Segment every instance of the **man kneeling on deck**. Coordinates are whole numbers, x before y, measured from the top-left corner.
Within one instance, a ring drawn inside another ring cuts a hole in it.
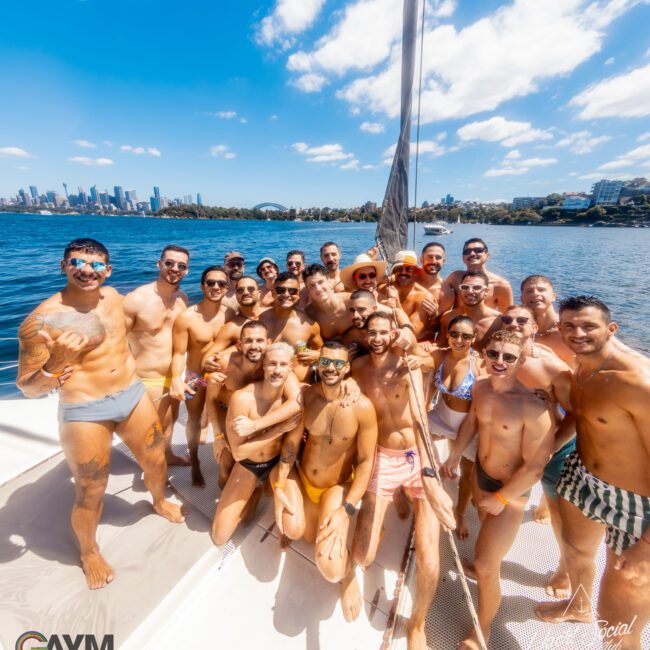
[[[226,434],[235,463],[220,497],[216,510],[211,532],[214,543],[220,547],[228,541],[241,521],[243,512],[257,485],[264,483],[279,460],[284,434],[296,427],[296,417],[300,411],[299,401],[295,400],[295,408],[282,423],[256,433],[251,423],[271,411],[282,407],[285,384],[291,373],[294,355],[293,347],[283,342],[276,342],[268,347],[263,362],[263,379],[234,392],[231,397],[226,420]]]
[[[478,582],[478,617],[486,643],[489,639],[490,627],[500,605],[500,569],[502,560],[515,540],[532,486],[540,479],[554,448],[554,427],[547,404],[524,386],[517,378],[518,367],[524,362],[521,337],[517,333],[500,330],[492,335],[483,353],[489,377],[477,381],[474,387],[471,407],[460,428],[458,437],[443,468],[448,478],[456,478],[460,456],[478,428],[478,449],[473,480],[473,492],[481,520],[481,527],[475,547],[475,571]],[[474,633],[458,647],[475,650],[480,647],[476,638]]]
[[[280,462],[272,474],[275,497],[276,522],[282,534],[291,539],[305,538],[309,543],[315,542],[316,565],[325,579],[334,583],[342,581],[342,606],[345,619],[349,621],[356,619],[361,611],[362,600],[354,569],[354,565],[347,548],[348,531],[358,503],[366,490],[371,476],[377,437],[377,425],[375,411],[369,399],[362,396],[348,408],[340,408],[344,393],[342,382],[349,370],[348,351],[346,346],[336,341],[325,342],[320,352],[318,371],[321,382],[307,388],[303,394],[304,406],[303,423],[284,438]],[[297,465],[293,468],[304,431],[307,435],[307,441]]]

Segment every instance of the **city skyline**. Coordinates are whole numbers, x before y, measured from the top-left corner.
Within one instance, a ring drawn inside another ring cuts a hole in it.
[[[71,186],[112,188],[126,178],[146,200],[153,185],[165,186],[170,196],[181,196],[196,187],[208,205],[246,205],[272,200],[285,205],[358,205],[370,199],[381,204],[398,129],[400,0],[280,0],[222,6],[195,0],[157,12],[119,0],[109,6],[90,0],[55,4],[37,0],[29,5],[13,4],[0,7],[3,24],[28,27],[9,30],[0,47],[0,82],[7,96],[24,98],[0,105],[0,195],[7,196],[32,184],[60,192],[64,180]],[[578,0],[462,2],[434,0],[427,3],[425,33],[418,203],[450,194],[470,200],[494,201],[559,192],[588,192],[594,181],[648,176],[650,159],[650,53],[644,27],[650,19],[648,0]],[[129,17],[129,30],[103,29],[99,39],[91,26],[107,25],[122,14]],[[190,33],[177,27],[191,19]]]

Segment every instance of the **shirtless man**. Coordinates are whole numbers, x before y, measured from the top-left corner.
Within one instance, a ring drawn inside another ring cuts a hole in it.
[[[213,448],[215,459],[220,468],[219,485],[222,490],[232,469],[233,459],[225,437],[226,427],[226,416],[232,394],[263,378],[262,365],[264,355],[270,343],[266,326],[262,322],[250,320],[240,328],[240,335],[235,350],[219,356],[219,371],[209,374],[206,398],[206,409],[214,434]],[[292,414],[277,408],[271,414],[251,422],[251,432],[256,433],[285,419]],[[286,382],[284,395],[287,400],[295,400],[300,392],[300,384],[292,373]]]
[[[226,434],[235,463],[218,502],[211,531],[212,540],[218,547],[226,544],[240,523],[245,507],[258,485],[264,483],[279,460],[284,434],[288,431],[287,427],[273,427],[259,433],[251,434],[236,427],[238,418],[243,418],[247,421],[254,420],[282,407],[285,383],[291,374],[294,353],[292,347],[283,342],[276,342],[269,346],[264,357],[263,366],[264,378],[232,393],[226,419]],[[300,413],[299,398],[293,400],[293,415]]]
[[[257,275],[264,283],[260,290],[260,305],[263,307],[271,307],[274,301],[273,290],[273,285],[276,278],[279,273],[279,268],[276,262],[271,257],[264,257],[258,264],[256,270]]]
[[[189,269],[189,252],[185,248],[169,244],[163,250],[157,264],[160,274],[155,281],[139,287],[124,297],[123,305],[130,349],[135,358],[136,370],[156,407],[165,438],[165,456],[168,465],[190,465],[188,460],[173,453],[171,443],[173,426],[178,416],[178,401],[173,399],[169,393],[171,385],[172,327],[176,316],[188,307],[188,297],[178,288]]]
[[[245,263],[244,256],[238,251],[230,251],[224,255],[224,266],[228,279],[228,290],[222,301],[224,305],[234,310],[238,310],[238,304],[236,298],[235,290],[237,281],[244,275],[245,269]]]
[[[261,310],[259,301],[260,295],[258,282],[251,276],[242,276],[235,284],[235,295],[237,303],[237,314],[233,316],[231,320],[227,321],[220,330],[213,344],[208,351],[205,356],[220,352],[234,345],[239,340],[242,327],[248,320],[258,320]]]
[[[499,315],[498,311],[488,306],[485,301],[486,297],[489,292],[489,280],[486,274],[481,271],[468,271],[463,274],[458,289],[459,306],[445,313],[440,320],[440,327],[437,340],[444,342],[447,340],[447,332],[449,323],[458,315],[465,315],[471,318],[476,325],[476,347],[479,348],[481,340],[490,329]]]
[[[303,276],[310,300],[310,302],[305,311],[307,315],[314,319],[319,324],[321,336],[328,340],[339,338],[352,324],[351,316],[348,310],[348,301],[350,294],[346,293],[335,293],[332,286],[333,282],[324,266],[317,264],[311,264],[303,271]]]
[[[440,274],[445,261],[445,247],[439,242],[429,242],[422,250],[420,260],[422,264],[423,273],[418,277],[418,283],[433,295],[434,301],[426,300],[422,306],[427,310],[430,319],[434,321],[436,317],[453,308],[455,299],[454,290],[444,282]]]
[[[576,367],[575,353],[563,341],[559,329],[559,317],[554,307],[554,303],[557,298],[550,278],[542,275],[530,275],[521,282],[521,298],[522,304],[529,308],[533,313],[537,329],[535,336],[536,340],[554,351],[556,355],[572,368]]]
[[[300,289],[299,300],[296,306],[300,309],[305,309],[309,301],[308,294],[304,284],[302,275],[305,265],[305,255],[303,251],[295,249],[288,252],[286,258],[286,271],[294,276],[298,280]]]
[[[525,387],[517,378],[518,367],[525,362],[520,337],[514,333],[501,330],[492,335],[483,353],[489,378],[478,380],[474,386],[471,407],[459,430],[459,435],[444,466],[444,472],[450,479],[458,475],[458,464],[462,453],[478,429],[478,449],[473,480],[474,499],[481,519],[481,528],[476,542],[474,567],[478,583],[478,618],[485,641],[489,643],[490,627],[501,603],[500,576],[501,562],[514,541],[522,520],[530,489],[540,478],[553,449],[553,422],[546,403]],[[480,648],[474,631],[458,648],[475,650]]]
[[[422,375],[419,369],[412,371],[414,384],[412,386],[408,370],[399,356],[390,351],[390,347],[397,335],[390,314],[377,311],[368,317],[366,325],[370,354],[356,359],[352,366],[352,374],[375,407],[378,424],[378,444],[370,485],[364,497],[355,531],[352,556],[356,563],[366,568],[374,561],[380,541],[385,512],[401,486],[414,501],[416,564],[416,587],[409,631],[409,649],[426,649],[424,625],[426,615],[437,588],[439,573],[438,538],[439,534],[439,521],[452,530],[455,526],[453,504],[438,482],[431,477],[433,471],[423,447],[422,424],[427,415],[418,411],[425,408]]]
[[[502,328],[519,334],[522,344],[522,354],[526,363],[517,367],[517,378],[530,390],[542,390],[547,395],[556,431],[566,412],[571,412],[570,393],[572,370],[549,348],[540,344],[536,335],[537,327],[531,310],[521,305],[511,305],[497,321]],[[548,594],[557,598],[564,598],[571,593],[564,549],[556,488],[566,459],[575,449],[575,436],[566,441],[563,427],[558,439],[562,441],[559,447],[554,447],[554,453],[544,470],[541,482],[550,520],[560,553],[559,567],[549,580],[546,590]]]
[[[183,522],[184,516],[181,508],[165,499],[166,467],[164,451],[164,436],[154,405],[137,375],[134,359],[128,347],[122,298],[113,288],[101,286],[111,273],[108,250],[100,243],[92,239],[78,239],[67,245],[60,266],[61,273],[66,277],[66,287],[39,305],[19,327],[19,363],[17,385],[26,397],[40,397],[56,389],[60,391],[59,414],[59,429],[62,448],[73,475],[76,497],[71,516],[72,527],[79,544],[81,563],[90,590],[104,587],[114,579],[114,571],[100,553],[96,540],[96,530],[101,516],[103,497],[107,485],[113,432],[117,433],[133,453],[144,474],[145,484],[152,495],[154,511],[173,522]]]
[[[320,249],[320,258],[324,266],[327,268],[328,274],[332,282],[333,291],[338,293],[346,291],[345,287],[340,279],[340,272],[339,268],[340,256],[340,248],[335,242],[329,241],[323,244]]]
[[[613,647],[625,650],[639,650],[641,633],[650,619],[650,453],[650,360],[611,345],[617,327],[607,306],[595,297],[577,296],[560,302],[560,329],[565,343],[576,353],[578,364],[572,380],[571,397],[577,432],[577,450],[567,460],[557,489],[573,597],[569,600],[538,605],[535,612],[543,621],[556,622],[571,620],[591,622],[593,615],[590,606],[595,567],[594,559],[604,533],[607,550],[606,567],[600,584],[597,617],[601,635]],[[579,589],[584,598],[575,597]]]
[[[377,439],[377,422],[374,408],[368,399],[362,395],[350,408],[339,409],[343,395],[342,382],[349,369],[347,348],[339,342],[327,341],[320,352],[318,372],[321,381],[304,391],[304,423],[285,437],[279,463],[273,471],[271,480],[274,487],[276,522],[281,533],[294,541],[303,537],[309,543],[315,543],[315,562],[322,575],[331,583],[342,582],[341,601],[345,619],[349,621],[358,618],[363,602],[347,545],[350,521],[357,511],[357,505],[366,491],[371,476]],[[299,460],[293,468],[304,433],[307,433],[307,441]]]
[[[294,361],[294,372],[300,381],[306,381],[309,370],[312,364],[317,361],[322,343],[318,323],[295,307],[299,300],[299,283],[292,273],[283,272],[276,279],[274,289],[275,302],[272,308],[261,314],[260,319],[268,328],[269,336],[273,342],[284,341],[294,348],[301,342],[306,344],[306,349],[300,348]]]
[[[379,291],[379,301],[388,307],[403,310],[411,322],[416,338],[419,338],[427,333],[429,322],[429,312],[423,305],[424,301],[428,301],[429,306],[435,305],[435,300],[432,294],[421,286],[417,281],[422,274],[422,269],[418,267],[416,254],[412,251],[399,251],[396,256],[392,269],[392,282]]]
[[[459,270],[452,272],[445,280],[446,285],[456,293],[456,304],[458,304],[459,286],[463,281],[464,272],[469,271],[481,271],[489,277],[490,291],[486,298],[486,305],[501,312],[514,302],[512,287],[506,279],[491,272],[486,269],[486,262],[490,256],[487,245],[481,238],[471,238],[464,243],[463,250],[463,260],[466,265],[466,271]]]
[[[176,317],[173,328],[172,384],[170,393],[173,398],[186,403],[188,416],[186,430],[192,475],[192,486],[205,488],[205,481],[201,471],[198,454],[201,432],[201,418],[205,403],[206,381],[203,375],[203,357],[214,343],[220,330],[228,317],[234,316],[233,312],[222,304],[228,285],[226,272],[221,266],[211,266],[204,270],[201,279],[201,286],[204,296],[202,301],[190,307]]]

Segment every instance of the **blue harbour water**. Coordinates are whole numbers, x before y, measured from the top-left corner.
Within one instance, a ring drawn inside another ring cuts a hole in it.
[[[104,243],[110,251],[113,274],[107,282],[123,294],[142,284],[154,280],[157,274],[155,263],[163,246],[174,242],[190,249],[190,271],[182,286],[194,302],[200,298],[199,282],[202,269],[210,265],[223,263],[223,253],[233,249],[241,251],[248,262],[246,271],[253,275],[258,259],[271,255],[283,268],[286,252],[295,248],[305,251],[308,263],[319,261],[319,245],[328,240],[337,241],[342,249],[342,266],[351,263],[356,255],[374,244],[375,223],[175,220],[154,218],[74,215],[25,215],[0,213],[0,241],[2,249],[0,278],[0,399],[19,396],[14,384],[16,368],[6,368],[17,360],[16,330],[25,316],[44,299],[63,287],[58,265],[66,243],[77,237],[92,237]],[[500,226],[452,224],[453,234],[437,238],[425,236],[421,225],[417,226],[415,248],[419,251],[426,241],[439,240],[447,249],[447,261],[442,275],[463,267],[461,255],[462,244],[468,238],[478,236],[487,242],[491,255],[487,268],[506,277],[512,284],[518,300],[520,282],[527,274],[540,273],[552,277],[559,298],[582,293],[597,295],[610,306],[619,325],[622,341],[650,354],[650,294],[648,252],[650,248],[650,229],[630,229]],[[409,231],[409,247],[413,247],[412,226]]]

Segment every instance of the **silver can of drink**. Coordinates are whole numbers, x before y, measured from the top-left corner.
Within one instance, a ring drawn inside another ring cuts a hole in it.
[[[295,348],[298,353],[303,352],[307,350],[307,342],[301,340],[296,343]]]

